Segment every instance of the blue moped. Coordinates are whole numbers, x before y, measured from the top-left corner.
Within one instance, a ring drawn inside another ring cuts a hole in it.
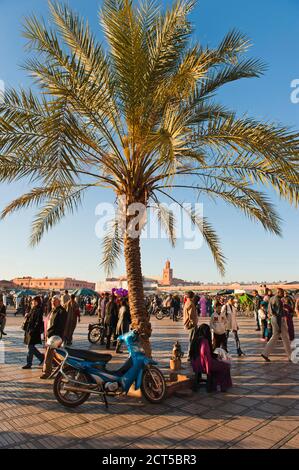
[[[71,348],[57,348],[57,346],[52,346],[59,355],[63,357],[59,372],[55,378],[53,388],[56,399],[63,405],[67,407],[76,407],[84,403],[89,397],[91,393],[98,395],[108,408],[107,396],[113,396],[123,394],[127,394],[132,384],[135,384],[135,390],[141,389],[143,396],[152,403],[159,403],[166,397],[166,384],[165,379],[162,373],[156,366],[156,362],[146,356],[139,341],[139,336],[138,332],[134,330],[119,337],[118,341],[126,345],[130,356],[118,370],[109,370],[105,367],[112,357],[110,354],[102,354],[91,351]],[[55,345],[55,339],[51,342]]]

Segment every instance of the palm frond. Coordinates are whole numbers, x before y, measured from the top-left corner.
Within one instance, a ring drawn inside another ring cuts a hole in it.
[[[192,223],[201,233],[211,252],[213,256],[214,260],[221,275],[224,275],[225,271],[225,258],[221,250],[220,242],[218,237],[216,233],[206,218],[196,212],[196,209],[191,207],[189,208],[185,206],[175,199],[162,189],[157,189],[157,191],[167,197],[180,206],[183,211],[189,216]]]
[[[151,206],[157,215],[158,221],[170,240],[172,247],[174,247],[176,243],[176,239],[175,226],[176,223],[174,213],[164,204],[159,202],[157,198],[155,198],[155,204]]]
[[[107,229],[105,237],[103,238],[102,247],[103,252],[102,255],[102,260],[101,264],[104,268],[107,276],[111,275],[122,253],[123,238],[121,236],[121,232],[119,226],[118,219],[113,219],[115,220],[111,221]]]
[[[45,232],[52,228],[54,226],[64,217],[69,213],[74,213],[82,202],[82,194],[83,188],[68,191],[56,197],[52,197],[40,210],[35,217],[32,223],[32,231],[30,241],[31,246],[37,245],[40,241]]]

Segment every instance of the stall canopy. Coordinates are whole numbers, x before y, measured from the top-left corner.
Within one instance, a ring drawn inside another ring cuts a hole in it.
[[[74,295],[78,297],[81,296],[88,296],[92,297],[97,296],[98,298],[99,294],[97,292],[91,289],[85,288],[81,288],[83,289],[78,289],[73,292]]]
[[[24,289],[26,290],[22,290],[16,293],[16,295],[17,297],[22,296],[31,296],[36,295],[36,291],[34,291],[30,289]]]
[[[227,289],[224,289],[219,291],[218,290],[217,295],[230,295],[234,293],[234,290]]]

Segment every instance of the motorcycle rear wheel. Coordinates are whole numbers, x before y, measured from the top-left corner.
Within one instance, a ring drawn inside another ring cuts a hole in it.
[[[143,395],[149,402],[158,404],[164,400],[166,396],[166,384],[165,379],[161,371],[157,367],[150,365],[145,368],[143,374],[142,379],[141,390]]]
[[[89,397],[90,393],[80,392],[78,387],[78,392],[69,391],[64,389],[65,385],[66,385],[64,376],[60,372],[55,378],[54,382],[53,387],[54,394],[58,402],[64,406],[70,408],[74,408],[84,403]],[[67,367],[69,368],[64,368],[64,373],[73,380],[77,380],[81,382],[85,382],[88,384],[90,381],[88,375],[71,367]]]
[[[90,343],[95,344],[100,341],[101,337],[102,337],[102,333],[101,329],[97,326],[94,327],[89,330],[88,335],[88,339]]]

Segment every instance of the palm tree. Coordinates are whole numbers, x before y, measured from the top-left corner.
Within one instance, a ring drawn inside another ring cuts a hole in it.
[[[37,94],[30,90],[7,90],[0,107],[0,182],[10,182],[26,177],[35,187],[9,204],[2,212],[3,218],[16,210],[34,205],[40,207],[32,226],[31,245],[37,244],[44,233],[68,213],[77,209],[86,190],[90,188],[110,188],[124,203],[126,224],[134,217],[127,210],[131,203],[141,203],[148,207],[155,207],[168,232],[171,242],[175,244],[175,221],[172,213],[160,204],[160,198],[178,202],[171,190],[179,187],[194,190],[201,196],[219,198],[239,209],[252,219],[261,223],[266,230],[280,235],[280,220],[268,196],[262,190],[262,186],[274,187],[279,195],[294,205],[298,202],[298,173],[299,135],[284,127],[239,116],[215,102],[214,95],[220,86],[243,78],[258,77],[266,70],[263,63],[244,55],[250,45],[248,38],[234,30],[227,34],[216,49],[190,43],[193,29],[188,17],[194,5],[194,0],[178,0],[164,12],[153,0],[141,0],[137,5],[130,0],[103,0],[100,21],[106,44],[99,44],[85,21],[67,7],[55,2],[49,3],[53,27],[33,16],[26,19],[23,31],[33,56],[23,65],[41,91]],[[103,243],[103,263],[110,271],[124,249],[133,326],[143,332],[146,351],[149,355],[151,327],[145,311],[139,235],[143,224],[136,225],[138,237],[120,231],[119,220],[114,220]],[[225,262],[217,235],[207,220],[190,211],[191,221],[201,231],[219,269],[223,274]]]

